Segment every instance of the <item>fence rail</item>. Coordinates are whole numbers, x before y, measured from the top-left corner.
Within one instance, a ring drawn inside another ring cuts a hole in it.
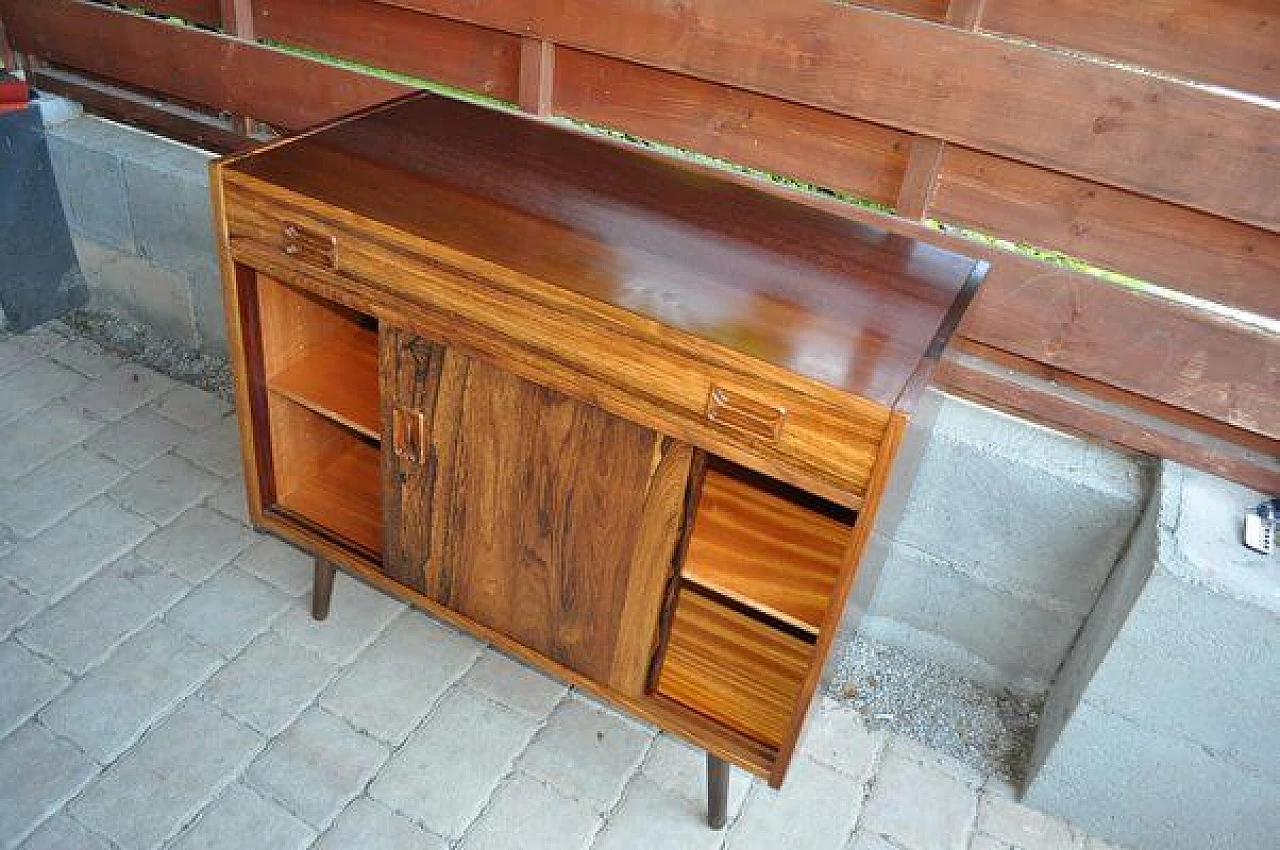
[[[1280,109],[1273,103],[1196,83],[1230,86],[1265,98],[1280,93],[1280,7],[1255,0],[1156,0],[1138,5],[1081,0],[887,0],[872,4],[801,0],[763,2],[612,0],[578,4],[542,0],[137,0],[150,10],[222,30],[182,26],[85,0],[0,0],[13,43],[34,60],[36,80],[120,116],[223,148],[239,144],[252,119],[282,130],[304,127],[402,92],[404,85],[274,48],[286,44],[488,95],[538,114],[578,119],[883,204],[893,216],[820,199],[854,218],[983,254],[995,267],[961,332],[965,340],[946,373],[950,387],[1035,417],[1144,451],[1167,454],[1270,490],[1280,484],[1280,334]],[[1265,317],[1255,324],[1010,251],[936,231],[935,222],[1065,254],[1172,291]]]

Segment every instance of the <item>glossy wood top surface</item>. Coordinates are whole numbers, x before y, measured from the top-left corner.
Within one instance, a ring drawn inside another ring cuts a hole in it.
[[[688,332],[889,407],[894,406],[922,359],[938,355],[982,271],[977,261],[919,241],[879,231],[746,186],[693,165],[552,124],[425,93],[232,162],[228,171],[240,172]]]

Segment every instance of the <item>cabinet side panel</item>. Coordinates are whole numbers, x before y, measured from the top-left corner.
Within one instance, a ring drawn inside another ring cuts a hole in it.
[[[597,681],[608,681],[618,640],[632,557],[641,534],[645,500],[658,434],[526,381],[482,361],[470,363],[457,421],[444,559],[450,607]]]
[[[381,388],[383,433],[387,435],[387,445],[382,453],[382,486],[385,527],[383,571],[390,577],[420,592],[425,592],[433,583],[433,506],[438,458],[430,442],[426,426],[433,421],[445,349],[429,340],[390,326],[383,326],[380,340],[379,379]],[[404,431],[421,425],[421,433],[405,435]]]

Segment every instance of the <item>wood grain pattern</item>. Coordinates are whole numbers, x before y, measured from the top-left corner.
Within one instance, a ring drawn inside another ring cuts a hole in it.
[[[253,0],[254,19],[258,36],[275,39],[283,43],[308,47],[381,68],[387,68],[510,101],[517,100],[520,69],[520,39],[515,35],[425,15],[368,0]]]
[[[621,692],[637,698],[645,693],[650,664],[660,639],[659,615],[668,584],[675,577],[677,549],[685,537],[685,496],[692,468],[693,450],[686,444],[668,439],[656,441],[651,474],[641,516],[641,523],[630,561],[629,572],[622,610],[619,616],[619,632],[608,682]]]
[[[1274,109],[1173,80],[1144,75],[1029,45],[893,14],[820,0],[802,0],[747,9],[734,0],[703,0],[696,7],[615,0],[594,3],[588,15],[580,7],[555,0],[499,0],[478,4],[465,0],[396,0],[396,4],[490,27],[542,37],[562,45],[686,74],[968,146],[1142,193],[1269,229],[1280,229],[1280,199],[1269,176],[1280,171],[1280,151],[1264,140],[1280,138],[1280,115]]]
[[[832,594],[852,532],[853,513],[829,510],[804,495],[722,464],[713,464],[706,472],[688,546],[681,569],[681,577],[817,635]]]
[[[1222,304],[1248,309],[1262,316],[1280,317],[1280,235],[1119,190],[951,145],[942,160],[930,214],[941,220],[1059,251]]]
[[[434,586],[439,543],[432,537],[435,526],[432,508],[436,491],[437,455],[433,451],[423,458],[401,457],[395,449],[382,452],[382,498],[385,523],[383,570],[390,577],[423,593]],[[442,346],[395,327],[383,327],[380,341],[379,366],[383,421],[392,422],[399,410],[421,414],[427,423],[433,423],[445,351]]]
[[[440,567],[446,605],[590,677],[607,682],[612,671],[633,554],[640,536],[657,434],[514,376],[484,362],[475,360],[469,366],[459,413],[449,504],[436,507],[448,516]],[[657,542],[660,547],[674,545],[672,540]]]
[[[658,693],[698,711],[775,749],[780,746],[788,730],[792,714],[796,711],[800,685],[814,657],[813,646],[723,606],[688,588],[680,591],[657,688]]]
[[[1280,7],[1270,0],[1146,0],[1134,4],[1107,0],[1054,0],[1051,14],[1047,14],[1043,0],[987,0],[982,28],[1088,52],[1193,79],[1253,92],[1272,98],[1280,97],[1280,60],[1277,56],[1277,41],[1280,37]]]
[[[582,51],[559,48],[553,107],[554,112],[810,183],[844,191],[882,203],[894,204],[903,177],[910,134],[764,95]]]

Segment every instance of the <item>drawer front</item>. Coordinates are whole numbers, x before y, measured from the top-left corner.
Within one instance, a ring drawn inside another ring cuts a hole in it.
[[[870,402],[823,388],[812,390],[798,378],[773,374],[759,362],[702,341],[680,339],[652,322],[530,278],[393,233],[360,234],[353,224],[336,224],[309,210],[281,207],[233,185],[228,190],[227,210],[233,255],[247,264],[288,270],[353,292],[378,310],[433,337],[496,360],[515,373],[841,503],[859,507],[890,412]]]

